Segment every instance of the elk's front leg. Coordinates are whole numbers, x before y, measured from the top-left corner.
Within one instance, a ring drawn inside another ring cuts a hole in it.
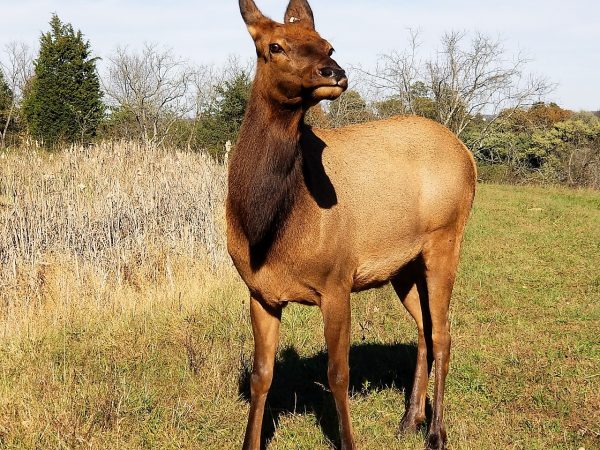
[[[255,348],[253,366],[251,378],[251,400],[250,409],[243,447],[244,450],[259,450],[260,446],[261,431],[266,399],[272,380],[275,355],[278,343],[281,314],[281,308],[272,309],[268,307],[255,298],[251,296],[250,303],[250,309]]]
[[[342,450],[354,450],[355,446],[350,416],[348,391],[349,385],[349,361],[350,327],[351,318],[350,307],[350,297],[349,292],[342,296],[324,298],[321,305],[323,315],[325,338],[328,350],[328,377],[329,385],[335,400],[338,417]]]

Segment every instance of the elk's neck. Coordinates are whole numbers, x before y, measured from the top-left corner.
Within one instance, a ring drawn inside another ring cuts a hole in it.
[[[257,89],[253,88],[236,147],[230,160],[228,206],[248,240],[251,248],[270,246],[284,225],[293,205],[302,182],[302,155],[300,147],[300,139],[304,116],[304,110],[300,107],[287,108],[273,102]]]

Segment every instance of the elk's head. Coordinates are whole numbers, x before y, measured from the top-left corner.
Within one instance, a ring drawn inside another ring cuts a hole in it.
[[[313,14],[307,0],[291,0],[286,11],[283,24],[274,21],[263,15],[252,0],[239,0],[241,14],[254,41],[258,58],[257,75],[259,86],[270,98],[281,104],[311,106],[324,99],[333,100],[340,96],[348,86],[348,81],[344,70],[332,59],[333,47],[315,31]]]

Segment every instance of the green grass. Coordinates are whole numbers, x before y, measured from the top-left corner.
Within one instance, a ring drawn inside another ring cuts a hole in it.
[[[52,321],[34,312],[28,325],[0,336],[0,448],[168,448],[240,449],[247,413],[247,373],[252,346],[245,288],[231,271],[201,276],[183,268],[166,281],[142,284],[140,289],[109,294],[92,306],[82,306],[85,299],[94,299],[94,291],[79,292],[62,285],[43,310],[53,309]],[[451,312],[453,347],[446,399],[446,421],[451,449],[591,449],[600,447],[600,193],[557,188],[480,185],[467,231]],[[398,438],[395,431],[404,410],[405,388],[411,378],[414,365],[416,331],[413,321],[404,310],[389,287],[356,295],[353,300],[353,346],[351,353],[352,416],[359,449],[422,449],[425,434]],[[336,431],[335,412],[326,384],[326,358],[319,310],[294,304],[284,311],[281,344],[265,421],[276,424],[268,449],[328,449]],[[114,301],[112,295],[129,298],[127,303]]]

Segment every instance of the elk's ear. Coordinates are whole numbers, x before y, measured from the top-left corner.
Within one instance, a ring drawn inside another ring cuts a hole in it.
[[[249,32],[255,41],[260,31],[260,26],[266,22],[270,22],[270,19],[264,16],[260,10],[257,7],[253,0],[239,0],[239,5],[241,14],[244,21],[247,27]]]
[[[286,23],[295,23],[297,22],[310,29],[315,30],[315,26],[313,13],[311,8],[307,1],[308,0],[290,0],[290,1],[285,14],[284,21]]]

